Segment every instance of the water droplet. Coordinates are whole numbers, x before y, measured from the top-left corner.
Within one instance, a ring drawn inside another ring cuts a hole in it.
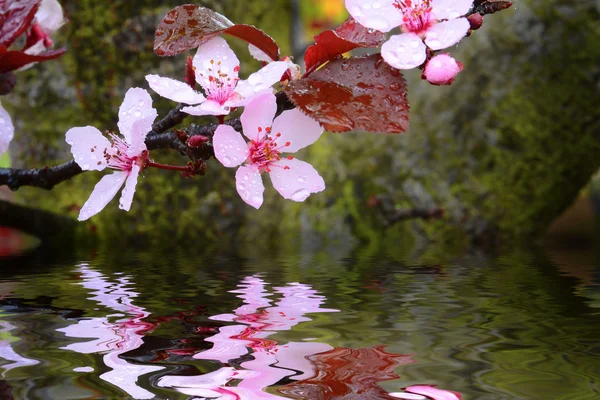
[[[304,176],[300,176],[302,177],[298,177],[297,180],[300,183],[305,183],[307,182],[307,178]]]
[[[342,63],[341,68],[343,71],[347,71],[350,67],[350,62],[346,60]]]
[[[305,199],[309,197],[310,193],[310,191],[306,189],[300,189],[296,191],[291,195],[291,199],[294,201],[300,202],[305,200]]]
[[[137,111],[134,113],[135,117],[139,118],[141,116],[141,112],[139,111]]]
[[[244,175],[244,178],[242,178],[246,181],[250,180],[249,179],[248,175]],[[256,182],[254,180],[253,179],[252,183]]]
[[[222,160],[223,165],[226,166],[232,165],[231,164],[231,159],[228,157],[224,157]]]
[[[87,163],[83,165],[82,168],[84,170],[88,170],[90,168],[90,164],[87,164]]]
[[[140,100],[138,103],[138,106],[141,107],[144,105],[144,101]]]
[[[399,90],[401,85],[400,84],[396,82],[392,82],[390,85],[390,90],[395,91]]]
[[[238,186],[238,187],[240,191],[244,191],[246,188],[246,187],[243,183],[239,183]]]
[[[257,204],[261,204],[263,199],[261,199],[263,198],[257,195],[256,195],[252,197],[252,201]]]

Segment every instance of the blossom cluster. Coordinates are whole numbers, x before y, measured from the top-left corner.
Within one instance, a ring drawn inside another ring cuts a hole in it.
[[[463,65],[447,54],[443,53],[430,57],[429,54],[453,46],[466,36],[470,28],[470,22],[464,17],[473,6],[473,0],[383,0],[379,1],[361,0],[345,0],[346,6],[353,18],[366,27],[384,32],[388,32],[395,28],[400,28],[402,33],[398,35],[393,35],[381,46],[381,53],[386,62],[397,69],[412,69],[425,64],[423,70],[423,77],[433,84],[438,85],[444,85],[451,84],[458,73],[463,69]]]

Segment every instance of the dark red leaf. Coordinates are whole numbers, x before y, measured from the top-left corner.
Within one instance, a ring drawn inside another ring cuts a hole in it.
[[[379,53],[364,57],[355,57],[330,61],[326,66],[314,72],[310,76],[290,82],[285,91],[290,100],[308,115],[320,122],[328,130],[334,132],[357,131],[396,133],[405,132],[409,126],[409,109],[406,83],[401,73],[384,62]]]
[[[220,14],[207,8],[191,4],[187,4],[173,9],[166,15],[156,30],[154,48],[155,53],[160,56],[172,56],[197,47],[218,35],[226,33],[244,40],[259,48],[274,60],[279,60],[279,49],[275,41],[269,36],[254,26],[240,24],[236,25]]]
[[[65,49],[59,49],[55,50],[51,50],[37,55],[32,55],[26,54],[20,51],[7,51],[0,59],[0,73],[11,71],[15,70],[33,62],[42,62],[57,58],[65,52]]]
[[[14,41],[18,37],[29,27],[42,0],[0,0],[0,44],[9,47]]]
[[[307,73],[309,73],[317,68],[321,65],[347,52],[357,48],[377,47],[383,43],[386,37],[384,33],[371,29],[365,28],[351,17],[335,30],[327,30],[316,36],[315,39],[316,44],[309,47],[305,53],[304,58]]]

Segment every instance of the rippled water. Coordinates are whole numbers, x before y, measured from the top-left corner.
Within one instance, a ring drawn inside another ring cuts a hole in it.
[[[438,400],[469,399],[600,399],[600,270],[594,250],[517,252],[492,257],[476,253],[451,257],[438,250],[395,257],[382,250],[360,249],[326,249],[298,255],[274,255],[255,258],[227,255],[175,255],[171,252],[149,252],[132,249],[66,256],[40,251],[0,261],[0,399],[93,399],[108,398],[207,399],[434,399]]]

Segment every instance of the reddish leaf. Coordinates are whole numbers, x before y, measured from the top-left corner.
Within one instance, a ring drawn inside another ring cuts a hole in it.
[[[15,39],[21,35],[30,25],[41,2],[41,0],[0,0],[0,45],[9,46],[13,43]]]
[[[313,71],[321,65],[347,52],[360,47],[364,48],[369,47],[377,47],[383,43],[386,37],[384,33],[371,29],[366,28],[358,23],[351,17],[335,30],[327,30],[314,37],[316,44],[308,48],[305,53],[304,58],[307,73]]]
[[[387,352],[382,345],[370,348],[353,349],[347,348],[336,348],[329,351],[307,357],[315,371],[312,377],[301,381],[293,382],[279,388],[278,392],[295,399],[338,399],[347,398],[367,400],[395,399],[377,383],[400,378],[394,371],[399,366],[414,362],[410,355],[397,354]]]
[[[379,53],[364,57],[355,57],[330,61],[325,67],[314,72],[309,76],[289,83],[285,91],[290,100],[308,115],[320,122],[326,129],[333,132],[358,131],[394,133],[403,133],[409,128],[409,106],[407,100],[406,83],[401,73],[384,62]]]
[[[3,56],[0,57],[0,73],[11,71],[15,70],[33,62],[42,62],[57,58],[65,52],[65,49],[58,49],[56,50],[52,50],[36,55],[31,55],[18,51],[11,51],[5,52]]]
[[[160,56],[172,56],[197,47],[218,35],[226,33],[244,40],[259,48],[274,60],[279,60],[279,49],[275,41],[269,36],[254,26],[239,24],[234,24],[225,17],[207,8],[191,4],[179,6],[170,11],[156,29],[154,49],[155,53]]]

